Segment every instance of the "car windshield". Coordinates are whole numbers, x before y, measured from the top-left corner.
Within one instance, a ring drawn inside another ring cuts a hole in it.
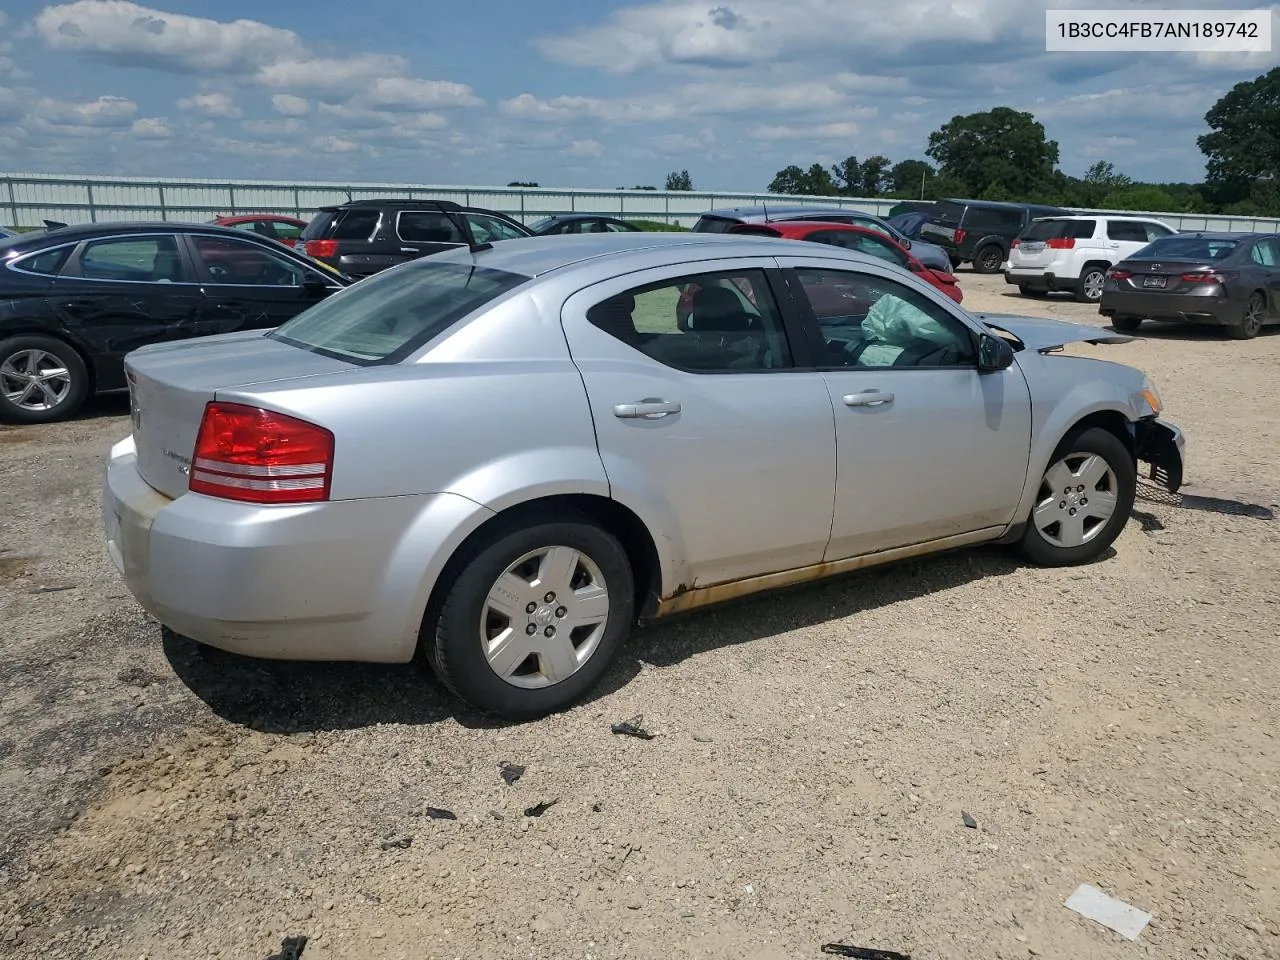
[[[363,365],[397,362],[466,315],[526,281],[528,277],[462,263],[434,263],[420,262],[375,275],[307,310],[270,333],[269,337],[304,349]]]
[[[1240,244],[1241,238],[1220,238],[1189,236],[1172,236],[1153,241],[1131,259],[1156,260],[1160,259],[1201,260],[1221,259],[1230,255]]]
[[[1081,239],[1092,239],[1097,221],[1090,220],[1052,219],[1035,221],[1020,235],[1023,240],[1044,240],[1064,238]]]

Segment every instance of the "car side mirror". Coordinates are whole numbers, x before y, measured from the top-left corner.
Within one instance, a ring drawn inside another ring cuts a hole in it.
[[[910,238],[904,237],[901,242],[903,247],[909,250],[912,246],[912,242]]]
[[[980,372],[995,372],[1009,368],[1014,363],[1014,352],[1010,344],[1004,339],[996,335],[988,333],[984,333],[979,336],[978,351],[978,368]]]

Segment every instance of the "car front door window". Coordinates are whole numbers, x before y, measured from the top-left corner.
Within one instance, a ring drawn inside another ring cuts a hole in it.
[[[261,286],[302,286],[308,273],[302,266],[270,252],[255,244],[228,237],[195,236],[193,240],[198,260],[208,281],[223,284]]]
[[[467,218],[476,241],[480,243],[491,242],[520,238],[524,236],[517,228],[496,218],[480,215],[468,214]]]

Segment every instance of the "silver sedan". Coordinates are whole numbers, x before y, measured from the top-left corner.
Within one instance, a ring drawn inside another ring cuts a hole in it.
[[[1083,564],[1101,557],[1128,520],[1141,465],[1170,490],[1182,483],[1183,435],[1163,419],[1155,386],[1132,367],[1057,352],[1063,343],[1124,341],[1096,327],[966,312],[925,283],[883,261],[834,247],[719,235],[620,234],[518,240],[435,255],[366,279],[267,333],[255,331],[145,347],[126,358],[134,430],[110,454],[102,508],[109,551],[135,596],[161,623],[202,643],[260,657],[406,662],[420,655],[464,700],[510,718],[530,718],[570,705],[598,681],[637,619],[659,617],[742,595],[970,544],[1009,543],[1035,564]]]

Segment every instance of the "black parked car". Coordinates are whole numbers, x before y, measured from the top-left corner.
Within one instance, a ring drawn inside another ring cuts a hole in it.
[[[1153,242],[1111,268],[1106,274],[1099,310],[1118,331],[1136,331],[1144,319],[1207,324],[1224,327],[1228,335],[1238,340],[1256,337],[1264,325],[1280,322],[1280,234],[1247,234],[1202,232],[1172,235]]]
[[[1050,206],[971,200],[948,199],[937,202],[919,229],[919,238],[935,243],[947,251],[953,265],[972,263],[975,272],[985,274],[997,273],[1008,256],[1012,241],[1036,218],[1063,215],[1068,211]]]
[[[169,222],[163,223],[104,223],[70,226],[0,241],[0,420],[22,423],[50,422],[71,417],[90,394],[126,388],[122,358],[131,350],[150,343],[276,326],[353,281],[298,254],[278,242],[230,228]]]
[[[484,244],[535,235],[530,229],[514,219],[491,210],[462,206],[452,202],[402,199],[375,199],[348,202],[337,206],[320,208],[300,236],[307,255],[353,277],[360,278],[420,257],[464,245]]]
[[[530,229],[539,236],[571,234],[597,233],[641,232],[641,228],[621,219],[607,216],[590,214],[570,214],[549,216],[530,224]]]

